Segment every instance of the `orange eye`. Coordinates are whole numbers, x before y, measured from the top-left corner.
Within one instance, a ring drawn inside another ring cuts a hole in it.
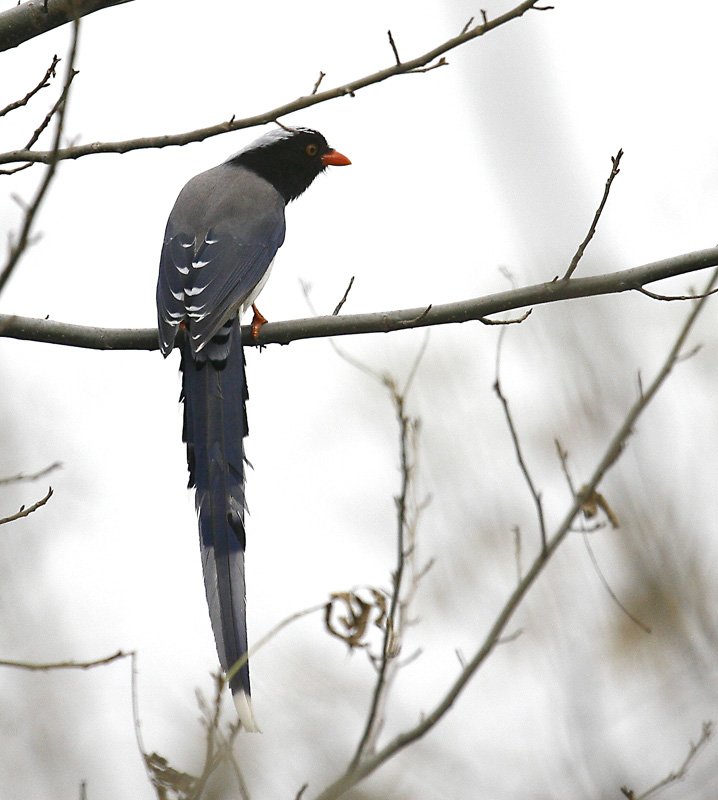
[[[318,151],[318,146],[315,144],[310,144],[306,147],[305,151],[308,156],[313,157],[317,155]]]

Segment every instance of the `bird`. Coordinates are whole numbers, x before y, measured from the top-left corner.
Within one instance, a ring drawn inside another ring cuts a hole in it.
[[[268,279],[276,253],[285,239],[285,206],[304,192],[327,167],[350,165],[350,159],[329,146],[323,134],[309,128],[281,126],[268,132],[220,164],[192,178],[180,192],[168,218],[161,251],[156,295],[160,349],[165,359],[178,344],[181,352],[183,439],[186,445],[190,488],[194,488],[206,597],[220,664],[228,680],[239,720],[246,731],[259,730],[252,710],[247,647],[245,572],[245,464],[244,441],[248,431],[246,403],[248,396],[240,321],[246,309],[253,308],[252,334],[255,339],[265,320],[254,303]],[[240,668],[231,668],[244,658]]]

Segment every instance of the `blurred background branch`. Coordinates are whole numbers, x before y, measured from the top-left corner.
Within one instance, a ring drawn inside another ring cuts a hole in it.
[[[430,713],[422,715],[420,722],[397,736],[379,751],[355,760],[348,771],[316,796],[318,800],[334,800],[342,796],[354,785],[371,774],[403,749],[426,735],[451,708],[468,683],[502,640],[506,627],[546,566],[573,528],[575,520],[582,514],[586,499],[596,493],[601,482],[620,456],[640,417],[662,386],[676,364],[684,357],[683,347],[718,278],[718,268],[713,274],[700,300],[696,300],[657,375],[628,411],[622,423],[604,451],[590,478],[574,498],[563,520],[548,541],[542,542],[532,563],[504,604],[480,647],[468,663],[463,667],[455,681]],[[686,766],[691,762],[696,748],[692,746]],[[708,738],[710,726],[704,726],[704,738]],[[530,491],[535,495],[533,484]]]

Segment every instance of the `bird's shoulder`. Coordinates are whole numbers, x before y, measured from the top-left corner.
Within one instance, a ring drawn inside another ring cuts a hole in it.
[[[187,182],[178,197],[170,216],[171,228],[188,233],[206,231],[213,228],[216,232],[236,233],[238,228],[251,237],[253,230],[257,228],[266,235],[267,226],[283,226],[285,202],[277,190],[266,180],[247,168],[229,163],[223,163],[197,175]]]

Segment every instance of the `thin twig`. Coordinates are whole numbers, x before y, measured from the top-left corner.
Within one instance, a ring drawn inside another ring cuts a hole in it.
[[[478,321],[487,326],[498,325],[508,325],[519,324],[525,321],[532,313],[533,309],[529,309],[523,314],[517,318],[505,320],[494,320],[483,317],[478,320]]]
[[[343,306],[346,302],[349,294],[354,282],[355,278],[356,277],[352,276],[346,289],[343,296],[337,305],[332,313],[333,316],[337,316]]]
[[[38,140],[42,134],[47,128],[52,120],[64,104],[72,81],[79,71],[74,70],[69,73],[68,78],[57,100],[50,109],[41,123],[33,133],[24,148],[30,150]]]
[[[53,491],[51,487],[49,487],[47,494],[42,498],[29,507],[22,506],[19,511],[12,515],[4,518],[0,518],[0,525],[12,522],[24,517],[26,517],[33,513],[46,504],[53,495]]]
[[[59,662],[50,662],[46,663],[28,662],[0,659],[0,666],[11,667],[34,671],[47,671],[65,669],[80,669],[84,670],[109,664],[117,660],[126,658],[133,655],[131,652],[125,652],[120,650],[109,656],[90,661],[82,662],[71,660]]]
[[[437,62],[428,66],[421,68],[414,69],[407,72],[407,74],[420,74],[429,72],[441,67],[445,66],[449,66],[449,63],[443,55]]]
[[[600,218],[606,204],[613,181],[620,171],[619,167],[620,161],[623,155],[623,150],[620,149],[615,157],[611,157],[612,168],[606,183],[602,199],[596,212],[588,232],[582,243],[579,246],[570,263],[569,267],[563,277],[563,281],[569,279],[575,270],[587,247],[594,235]]]
[[[687,295],[669,296],[658,294],[641,287],[636,290],[655,300],[666,301],[680,301],[701,299],[704,295],[691,294]],[[714,289],[707,294],[714,294],[718,292],[718,286]]]
[[[588,534],[584,531],[583,536],[584,543],[595,571],[605,590],[613,601],[618,607],[633,623],[647,634],[651,634],[651,628],[640,620],[632,613],[628,609],[620,600],[613,590],[600,567],[590,542]]]
[[[43,89],[50,85],[50,78],[55,77],[55,68],[61,59],[56,55],[54,55],[51,63],[41,81],[22,98],[9,104],[0,111],[0,117],[4,116],[15,109],[25,106],[33,96]]]
[[[33,162],[28,162],[16,167],[8,169],[0,169],[0,175],[11,175],[35,166]]]
[[[704,721],[702,727],[701,735],[697,743],[690,742],[689,751],[684,761],[676,772],[672,772],[664,779],[646,791],[639,795],[635,795],[635,793],[626,787],[621,787],[621,792],[630,800],[646,800],[657,792],[666,788],[671,785],[684,779],[693,762],[701,751],[712,737],[713,729],[713,723],[710,721]]]
[[[389,42],[395,58],[397,66],[400,66],[402,62],[399,56],[398,52],[391,30],[387,30]]]
[[[62,462],[55,462],[35,473],[18,473],[12,476],[0,478],[0,485],[5,485],[20,482],[33,482],[55,470],[62,468]]]
[[[292,623],[308,615],[322,611],[326,609],[326,603],[322,603],[301,610],[290,615],[279,622],[254,644],[248,650],[242,657],[235,662],[227,672],[224,679],[226,683],[230,683],[235,676],[246,662],[271,641],[279,632]]]
[[[349,356],[332,342],[333,347],[339,356],[373,378],[381,382],[389,392],[394,408],[399,431],[401,486],[399,495],[395,498],[397,513],[397,562],[393,576],[389,610],[385,615],[384,635],[381,654],[377,661],[377,675],[367,719],[349,769],[353,772],[375,749],[384,720],[383,713],[395,675],[402,665],[399,660],[404,630],[407,625],[408,610],[418,586],[432,565],[431,560],[421,569],[416,568],[415,535],[419,517],[427,503],[413,504],[413,512],[409,518],[409,495],[413,483],[418,421],[407,416],[405,409],[405,400],[424,354],[428,341],[426,337],[401,390],[397,386],[397,382],[389,375],[380,375],[363,363]],[[410,579],[403,581],[407,568],[411,571]],[[309,296],[306,301],[312,306]]]
[[[500,334],[497,347],[495,379],[493,388],[501,403],[512,440],[518,463],[523,474],[536,507],[542,547],[545,550],[547,541],[545,521],[542,502],[541,493],[537,491],[523,456],[519,438],[511,414],[508,401],[502,391],[500,383],[500,371],[501,349],[505,328]]]
[[[546,547],[546,530],[541,495],[536,489],[529,471],[524,460],[519,438],[514,424],[506,397],[503,395],[498,377],[492,386],[502,405],[507,423],[514,447],[516,457],[527,484],[536,507],[540,533],[542,549]]]
[[[141,757],[142,762],[148,778],[151,783],[153,779],[153,775],[148,762],[148,755],[145,749],[141,728],[141,723],[139,709],[139,700],[137,654],[136,650],[130,653],[131,659],[131,701],[133,724],[136,744]]]
[[[216,732],[222,746],[222,755],[224,760],[228,762],[234,774],[241,800],[250,800],[250,795],[248,786],[245,780],[238,762],[234,755],[233,749],[234,743],[239,733],[242,729],[241,722],[230,726],[230,736],[226,737],[220,729]]]
[[[74,64],[77,51],[79,32],[79,18],[73,23],[73,34],[63,88],[57,109],[55,124],[55,133],[51,151],[47,161],[48,167],[33,200],[26,211],[24,219],[18,238],[11,246],[8,260],[0,275],[0,294],[29,243],[34,221],[44,198],[54,177],[59,161],[59,153],[68,101],[70,86],[75,75]]]
[[[396,528],[396,565],[392,579],[393,583],[389,610],[386,617],[381,655],[369,712],[362,735],[349,768],[350,771],[357,769],[365,759],[375,752],[376,746],[384,721],[384,710],[392,684],[398,668],[408,607],[420,578],[416,573],[405,591],[405,573],[408,567],[413,566],[415,551],[413,537],[415,526],[409,519],[409,497],[414,475],[414,459],[417,422],[406,414],[406,393],[413,379],[424,352],[422,348],[415,361],[403,391],[399,390],[394,379],[386,375],[382,381],[390,393],[399,431],[401,485],[399,494],[395,498],[397,515]]]
[[[522,550],[521,529],[517,524],[512,528],[514,535],[514,550],[517,573],[517,580],[519,583],[522,579],[522,558],[521,560]]]
[[[568,466],[568,453],[562,446],[557,437],[554,441],[563,472],[570,490],[572,496],[575,500],[577,494]]]
[[[205,718],[206,735],[205,740],[205,758],[202,772],[194,784],[188,800],[199,800],[209,779],[219,764],[216,746],[216,735],[219,728],[219,722],[221,713],[223,690],[225,681],[220,673],[215,676],[215,691],[213,703],[211,708],[205,706],[200,697],[200,702]]]
[[[316,94],[322,82],[326,75],[323,71],[320,71],[319,76],[313,87],[311,94],[312,96]]]

